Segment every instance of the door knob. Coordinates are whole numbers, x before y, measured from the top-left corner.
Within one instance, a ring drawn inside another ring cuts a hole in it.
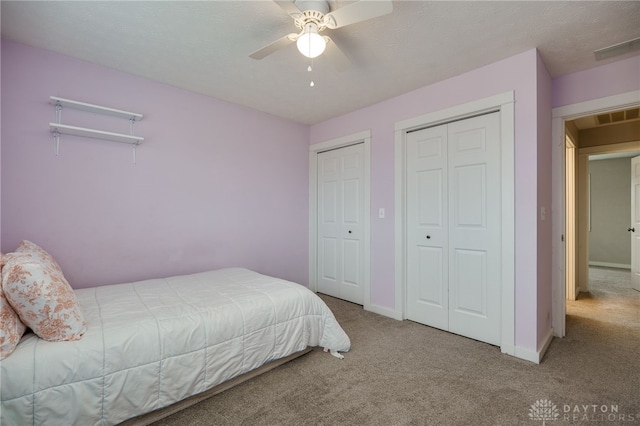
[[[634,227],[632,228],[628,228],[628,231],[631,232],[635,232],[635,228]]]
[[[429,235],[426,236],[427,239],[431,239],[431,236]]]
[[[350,230],[347,232],[350,234],[353,232]]]

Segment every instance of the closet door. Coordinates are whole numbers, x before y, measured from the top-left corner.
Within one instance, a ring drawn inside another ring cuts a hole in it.
[[[499,115],[494,113],[408,133],[406,146],[407,258],[406,317],[411,320],[493,344],[500,344],[500,277],[501,242],[500,217],[501,213]]]
[[[449,228],[449,331],[500,346],[501,268],[501,218],[500,130],[498,113],[494,113],[448,124],[450,217]]]
[[[407,210],[407,289],[406,318],[442,329],[448,330],[448,223],[447,125],[443,125],[414,132],[407,135],[407,186],[406,190]]]
[[[364,144],[359,144],[324,152],[318,154],[318,213],[318,272],[317,283],[319,292],[360,304],[364,302],[363,276],[364,268],[363,226],[364,214]]]

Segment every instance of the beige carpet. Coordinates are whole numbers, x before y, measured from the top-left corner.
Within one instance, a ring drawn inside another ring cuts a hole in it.
[[[592,292],[567,306],[567,338],[554,339],[540,366],[501,353],[498,348],[408,321],[398,321],[364,311],[360,306],[322,295],[352,340],[352,349],[343,360],[338,360],[319,349],[259,377],[155,423],[156,426],[177,425],[472,425],[597,425],[640,424],[640,293],[630,289],[628,271],[595,269]],[[549,405],[547,413],[539,410],[545,404]]]

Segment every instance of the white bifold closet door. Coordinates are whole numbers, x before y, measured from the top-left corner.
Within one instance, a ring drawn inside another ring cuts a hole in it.
[[[500,118],[497,112],[408,133],[406,150],[407,254],[406,317],[411,320],[496,345],[500,345],[501,267],[501,219]]]
[[[317,285],[319,292],[360,304],[364,301],[363,275],[364,263],[363,230],[364,210],[364,146],[363,143],[319,153],[317,157],[318,165],[318,198],[317,202],[318,232],[318,269]]]

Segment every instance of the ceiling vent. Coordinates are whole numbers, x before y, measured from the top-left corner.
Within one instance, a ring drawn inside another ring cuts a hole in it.
[[[625,54],[633,51],[640,50],[640,37],[617,44],[594,51],[595,59],[597,60],[601,60],[616,56]]]

